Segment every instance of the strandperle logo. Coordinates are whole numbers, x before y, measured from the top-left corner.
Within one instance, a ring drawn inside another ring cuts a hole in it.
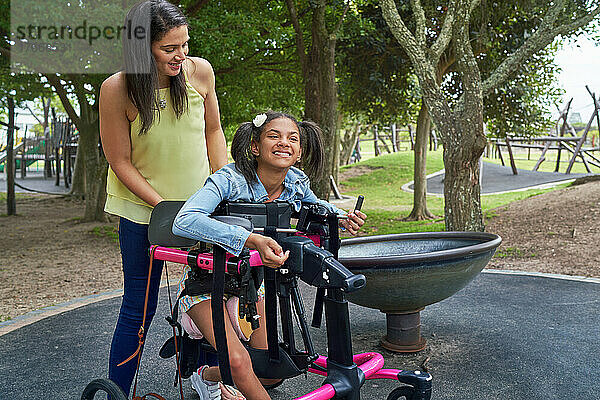
[[[123,39],[130,42],[139,41],[148,41],[150,33],[150,17],[149,12],[134,22],[125,20],[128,11],[139,0],[80,0],[71,2],[66,0],[12,0],[11,5],[11,71],[17,73],[61,73],[65,74],[98,73],[113,73],[121,68]]]
[[[128,39],[136,39],[140,40],[145,39],[147,34],[146,27],[141,25],[133,26],[130,20],[126,25],[112,26],[105,26],[101,27],[89,23],[85,18],[82,23],[76,26],[66,25],[49,25],[51,26],[30,24],[16,26],[16,38],[19,42],[26,41],[47,40],[47,41],[80,39],[86,41],[91,46],[96,41],[100,39],[111,40],[120,40],[124,31]]]

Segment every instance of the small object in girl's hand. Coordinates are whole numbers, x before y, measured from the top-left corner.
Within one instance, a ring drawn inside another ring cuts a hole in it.
[[[354,210],[360,210],[362,207],[364,199],[364,197],[363,195],[359,195],[355,206]]]

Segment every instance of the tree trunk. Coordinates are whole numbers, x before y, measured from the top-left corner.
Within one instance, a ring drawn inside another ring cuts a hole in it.
[[[451,231],[457,230],[466,231],[484,231],[484,226],[481,208],[480,191],[480,177],[479,160],[485,148],[485,138],[483,134],[483,122],[477,123],[478,118],[472,119],[455,118],[453,123],[448,122],[439,126],[441,130],[447,130],[441,134],[444,139],[444,155],[445,175],[444,182],[445,216],[446,230]],[[448,128],[454,130],[454,132],[448,132]]]
[[[323,139],[325,150],[325,158],[326,166],[324,171],[318,176],[313,178],[311,182],[312,189],[319,198],[328,199],[330,190],[329,175],[334,175],[336,155],[339,151],[339,142],[336,138],[337,102],[337,89],[335,81],[335,70],[334,66],[335,56],[335,38],[331,38],[326,30],[323,6],[314,10],[312,28],[312,44],[307,59],[307,72],[305,76],[305,118],[313,121],[319,125],[323,132]]]
[[[98,148],[99,136],[99,128],[97,118],[93,123],[79,127],[80,133],[78,151],[82,152],[82,158],[85,163],[85,208],[83,221],[106,221],[106,217],[103,210],[99,205],[105,195],[106,161],[100,156]]]
[[[83,198],[85,195],[85,162],[83,158],[83,151],[80,150],[80,146],[78,144],[73,173],[72,186],[71,185],[70,195]],[[80,137],[79,141],[81,141],[81,133]]]
[[[422,105],[418,117],[416,131],[416,138],[414,148],[414,181],[413,204],[413,208],[406,220],[411,221],[433,219],[434,215],[427,209],[427,203],[426,196],[427,190],[426,167],[427,149],[431,126],[431,119],[426,104],[422,100]]]
[[[80,164],[78,174],[83,176],[75,179],[85,181],[84,187],[85,207],[83,221],[107,221],[106,216],[99,204],[103,201],[105,195],[106,161],[99,151],[99,119],[97,102],[99,94],[99,87],[95,87],[95,96],[96,102],[92,104],[88,103],[86,84],[84,80],[75,79],[70,83],[73,87],[73,92],[76,96],[79,104],[79,113],[73,108],[64,85],[58,75],[48,73],[46,77],[58,95],[69,117],[79,131],[78,151],[76,163]],[[83,175],[81,172],[81,163],[85,164]]]
[[[341,144],[340,157],[340,165],[348,165],[353,152],[356,147],[357,142],[362,127],[360,123],[355,123],[352,127],[347,130],[343,138],[340,137]]]

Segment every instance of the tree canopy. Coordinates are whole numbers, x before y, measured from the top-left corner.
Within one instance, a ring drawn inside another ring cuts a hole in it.
[[[486,140],[483,129],[484,113],[484,98],[511,78],[526,61],[552,43],[558,35],[570,35],[597,18],[600,11],[600,5],[583,0],[579,1],[556,0],[539,3],[533,0],[507,4],[502,2],[491,4],[495,8],[504,5],[517,8],[538,5],[532,9],[536,18],[531,18],[535,25],[530,34],[524,36],[521,44],[516,43],[512,50],[506,49],[501,60],[494,69],[484,74],[477,60],[482,57],[477,50],[479,42],[485,43],[489,26],[484,18],[477,24],[478,8],[482,16],[489,12],[487,1],[481,0],[452,0],[431,9],[419,0],[397,4],[392,0],[380,0],[383,15],[394,35],[410,59],[423,91],[423,95],[444,144],[445,180],[444,184],[446,229],[455,230],[483,230],[484,226],[481,211],[479,175],[479,159],[486,145]],[[455,62],[455,74],[461,90],[457,98],[450,98],[440,83],[438,76],[439,63],[449,54]],[[409,7],[416,25],[411,30],[399,12]],[[479,32],[473,41],[472,32]]]
[[[291,26],[287,22],[287,10],[282,2],[273,2],[261,0],[253,2],[241,2],[233,0],[226,0],[218,2],[207,2],[194,13],[190,12],[196,2],[192,1],[183,3],[187,7],[190,26],[190,55],[206,58],[214,67],[216,78],[216,87],[220,105],[223,125],[229,133],[236,129],[239,123],[251,120],[257,113],[269,109],[284,110],[301,117],[304,103],[302,87],[302,78],[298,64],[295,60],[295,43]]]

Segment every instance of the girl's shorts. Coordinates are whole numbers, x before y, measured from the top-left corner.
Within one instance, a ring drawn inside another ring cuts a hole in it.
[[[231,296],[226,302],[226,307],[231,324],[241,341],[249,341],[253,330],[250,323],[244,319],[240,319],[238,310],[239,304],[239,298],[235,296]],[[189,335],[192,339],[202,339],[203,335],[187,312],[183,312],[181,316],[181,320],[180,322],[183,328]]]
[[[187,313],[191,307],[203,301],[212,299],[209,293],[204,295],[188,296],[183,296],[179,301],[179,309],[181,316],[181,325],[190,336],[195,339],[200,339],[204,337],[201,332]],[[235,296],[225,295],[224,299],[231,323],[238,336],[241,340],[248,341],[252,332],[251,324],[245,320],[239,318],[239,298]],[[179,283],[177,297],[185,289],[185,280],[187,279],[190,268],[186,264],[183,276]],[[264,297],[264,282],[258,290],[258,298],[260,302]]]

